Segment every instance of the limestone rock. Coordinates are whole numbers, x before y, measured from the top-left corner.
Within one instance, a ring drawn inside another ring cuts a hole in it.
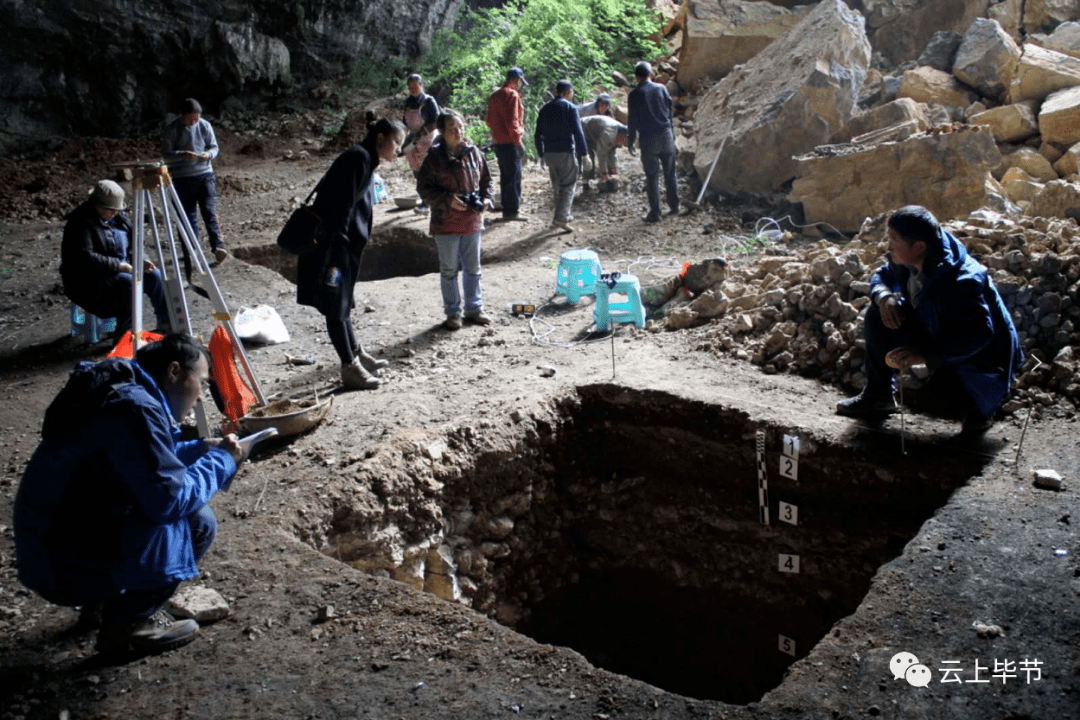
[[[709,91],[703,98],[694,119],[698,126],[698,146],[694,164],[699,177],[704,178],[720,144],[722,132],[728,118],[735,118],[721,163],[717,164],[710,186],[720,192],[771,193],[781,187],[796,174],[795,157],[828,140],[851,116],[870,61],[870,48],[860,15],[839,0],[823,0],[795,27]]]
[[[453,549],[444,544],[429,550],[427,558],[423,590],[444,600],[457,601],[461,599],[461,590],[456,577],[456,566],[453,556]]]
[[[1030,202],[1044,186],[1019,167],[1010,167],[1002,177],[1001,184],[1010,200],[1017,202]]]
[[[179,618],[193,618],[200,624],[207,624],[227,618],[231,612],[229,605],[217,591],[203,586],[187,586],[180,589],[169,599],[169,612]]]
[[[984,96],[996,99],[1004,95],[1010,86],[1015,65],[1021,54],[1019,47],[995,19],[978,18],[969,28],[965,34],[958,50],[952,72],[955,77],[979,91]]]
[[[971,104],[975,99],[971,91],[966,88],[951,74],[926,66],[922,66],[905,72],[902,77],[901,84],[897,94],[899,98],[907,97],[921,103],[935,103],[963,108]]]
[[[916,61],[918,66],[929,66],[942,71],[951,72],[960,45],[963,38],[960,34],[950,31],[936,31]]]
[[[251,82],[277,83],[288,77],[290,65],[290,52],[282,40],[264,34],[255,30],[252,20],[244,24],[214,23],[211,32],[204,36],[204,50],[210,72],[229,88],[238,89]]]
[[[1045,217],[1068,217],[1080,220],[1080,186],[1063,180],[1057,180],[1047,183],[1043,189],[1033,200],[1031,204],[1024,212],[1024,216]]]
[[[1049,161],[1034,149],[1029,147],[1021,147],[1015,151],[1005,156],[1004,160],[1007,168],[1012,167],[1020,168],[1035,180],[1046,182],[1058,179],[1058,175]]]
[[[1051,94],[1059,90],[1080,85],[1080,59],[1026,42],[1015,71],[1009,93],[1009,101],[1014,103],[1029,99],[1041,101]]]
[[[917,135],[899,142],[855,149],[850,146],[819,148],[813,153],[799,158],[799,174],[788,197],[792,202],[802,202],[806,223],[827,222],[844,232],[853,232],[859,229],[865,218],[878,214],[882,208],[893,208],[908,204],[924,204],[941,219],[964,216],[982,205],[986,199],[986,180],[990,169],[998,165],[1001,158],[990,131],[982,127],[929,135]]]
[[[0,46],[0,65],[6,72],[0,87],[0,106],[14,111],[0,113],[0,131],[22,137],[49,134],[124,137],[144,136],[148,128],[159,126],[169,106],[191,90],[210,116],[220,117],[223,106],[243,108],[263,101],[288,74],[312,85],[348,76],[353,67],[370,65],[374,58],[412,58],[429,51],[436,30],[452,27],[465,0],[306,0],[301,3],[268,3],[257,6],[238,0],[192,0],[182,3],[143,2],[137,8],[117,0],[98,0],[93,3],[62,3],[49,7],[12,2],[0,4],[0,22],[8,32]]]
[[[1061,23],[1050,35],[1040,34],[1034,34],[1028,37],[1027,41],[1045,48],[1074,57],[1080,58],[1080,22],[1071,21]]]
[[[830,141],[835,144],[845,142],[876,130],[887,128],[911,121],[913,131],[927,131],[931,126],[926,105],[915,101],[910,98],[901,98],[894,101],[874,107],[863,113],[852,117],[848,122]]]
[[[1042,104],[1038,120],[1042,139],[1046,142],[1066,146],[1071,146],[1080,140],[1080,85],[1053,93]]]
[[[1068,149],[1053,165],[1056,172],[1063,177],[1080,172],[1080,143],[1077,143]]]
[[[1039,33],[1048,32],[1065,21],[1076,20],[1080,13],[1080,3],[1075,0],[1025,0],[1023,7],[1023,28],[1028,33]]]
[[[996,20],[1009,35],[1019,43],[1022,39],[1024,34],[1021,30],[1024,0],[1005,0],[991,5],[986,12],[986,17]]]
[[[753,2],[745,0],[689,0],[685,20],[685,34],[676,78],[682,87],[690,87],[704,76],[718,78],[728,74],[736,66],[748,61],[775,39],[795,26],[807,14],[807,7],[790,10],[768,2]]]
[[[989,126],[996,142],[1018,142],[1037,134],[1039,130],[1033,103],[1028,102],[1001,106],[978,113],[970,117],[971,123]]]
[[[907,61],[918,56],[938,31],[950,31],[962,34],[978,18],[986,16],[992,0],[864,0],[858,5],[865,15],[867,26],[871,31],[874,50],[893,63]]]

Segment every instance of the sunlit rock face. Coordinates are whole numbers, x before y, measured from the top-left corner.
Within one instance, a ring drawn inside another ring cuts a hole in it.
[[[0,30],[5,36],[0,51],[0,132],[10,134],[8,140],[44,134],[121,134],[151,131],[177,102],[187,96],[197,97],[208,112],[216,112],[230,99],[242,107],[250,97],[273,98],[292,83],[315,84],[326,80],[348,83],[355,70],[363,74],[368,66],[390,68],[389,58],[412,58],[428,51],[435,30],[453,23],[464,0],[299,0],[291,2],[220,0],[187,0],[179,3],[156,0],[91,0],[75,3],[58,0],[0,0]]]

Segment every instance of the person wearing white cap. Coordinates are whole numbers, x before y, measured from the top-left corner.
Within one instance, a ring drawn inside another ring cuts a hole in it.
[[[79,205],[68,217],[61,245],[61,262],[60,271],[66,296],[85,310],[99,317],[117,319],[117,333],[122,335],[131,325],[133,269],[132,225],[125,214],[125,194],[120,185],[110,180],[101,180],[93,187],[88,199]],[[170,323],[162,276],[151,260],[144,260],[143,291],[151,301],[159,330],[169,330]]]

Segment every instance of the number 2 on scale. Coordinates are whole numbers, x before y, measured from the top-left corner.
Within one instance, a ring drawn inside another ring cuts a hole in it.
[[[798,459],[787,456],[782,456],[780,459],[780,465],[779,474],[784,477],[794,480],[797,480],[798,470]]]

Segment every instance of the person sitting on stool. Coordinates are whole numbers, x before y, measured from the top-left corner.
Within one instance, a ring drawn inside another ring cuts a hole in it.
[[[101,179],[93,188],[88,199],[78,206],[68,217],[62,240],[60,273],[63,281],[65,295],[78,306],[100,318],[117,318],[117,336],[122,335],[131,326],[133,269],[132,225],[125,214],[125,192],[116,182]],[[149,297],[156,317],[157,329],[168,331],[170,322],[162,274],[149,259],[144,262],[143,292]]]

